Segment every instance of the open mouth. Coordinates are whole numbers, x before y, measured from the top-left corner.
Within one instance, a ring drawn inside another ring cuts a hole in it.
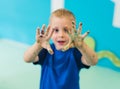
[[[58,41],[59,44],[62,45],[66,42],[64,41]]]

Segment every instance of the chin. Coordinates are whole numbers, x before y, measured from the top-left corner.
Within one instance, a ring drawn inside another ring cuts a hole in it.
[[[62,48],[55,48],[58,50],[62,50]]]
[[[56,47],[57,50],[62,50],[63,47]]]

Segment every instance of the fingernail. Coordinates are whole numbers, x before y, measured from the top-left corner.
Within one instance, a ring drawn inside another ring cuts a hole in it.
[[[90,32],[91,31],[87,31],[88,35]]]
[[[82,22],[80,22],[80,26],[82,26]]]
[[[73,26],[75,23],[73,20],[72,22]]]
[[[42,29],[41,34],[44,34],[44,31]]]
[[[52,54],[53,54],[53,51],[52,50],[48,50],[49,53]]]
[[[43,37],[41,34],[40,37]]]

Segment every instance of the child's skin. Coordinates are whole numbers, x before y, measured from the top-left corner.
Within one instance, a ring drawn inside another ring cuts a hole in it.
[[[87,36],[89,32],[84,33],[86,34],[81,35],[82,25],[83,24],[80,24],[78,30],[76,30],[76,28],[74,20],[71,20],[68,16],[67,18],[63,16],[64,17],[58,17],[53,15],[50,20],[50,23],[46,30],[45,29],[45,25],[42,27],[40,32],[40,28],[37,28],[36,33],[36,41],[32,47],[31,47],[25,52],[24,59],[27,62],[35,62],[41,59],[38,58],[38,54],[41,50],[43,48],[47,49],[48,51],[51,55],[54,54],[54,53],[50,46],[49,41],[51,39],[52,39],[55,46],[57,50],[65,51],[72,47],[76,47],[82,54],[83,55],[81,61],[82,59],[82,63],[86,65],[95,65],[97,62],[97,54],[90,48],[89,48],[87,44],[86,45],[84,41],[83,41],[86,36]]]

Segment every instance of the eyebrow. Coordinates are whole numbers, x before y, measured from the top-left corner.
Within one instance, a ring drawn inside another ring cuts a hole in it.
[[[64,29],[70,30],[72,28],[69,28],[69,27],[65,25],[63,28]],[[53,30],[58,29],[60,29],[56,26],[52,28]]]
[[[54,27],[51,29],[58,29],[58,27]]]

